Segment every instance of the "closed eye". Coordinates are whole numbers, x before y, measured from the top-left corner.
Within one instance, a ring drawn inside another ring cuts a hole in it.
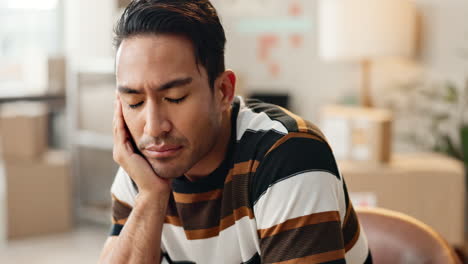
[[[145,102],[143,101],[140,102],[136,104],[129,104],[129,107],[132,109],[138,108],[140,106]]]
[[[180,103],[183,101],[187,98],[187,95],[179,98],[174,99],[172,98],[165,98],[165,100],[171,103],[179,104]]]

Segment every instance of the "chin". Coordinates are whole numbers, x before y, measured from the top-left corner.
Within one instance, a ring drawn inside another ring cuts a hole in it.
[[[185,166],[165,166],[156,161],[150,162],[153,169],[157,175],[158,176],[165,179],[172,179],[177,178],[181,176],[186,172],[190,169],[189,168],[187,169],[183,167]]]

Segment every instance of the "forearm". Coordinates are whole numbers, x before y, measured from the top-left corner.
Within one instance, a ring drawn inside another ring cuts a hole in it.
[[[102,263],[110,263],[114,264],[125,263],[152,264],[160,262],[160,249],[162,229],[167,206],[168,195],[138,195],[136,201],[135,206],[119,236],[114,247],[110,251],[108,255],[103,257]]]

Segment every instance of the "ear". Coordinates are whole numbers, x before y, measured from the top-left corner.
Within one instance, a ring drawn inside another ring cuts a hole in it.
[[[235,73],[231,70],[227,70],[221,74],[217,79],[215,83],[215,96],[216,96],[222,111],[228,110],[230,107],[234,98],[236,81],[236,77]]]

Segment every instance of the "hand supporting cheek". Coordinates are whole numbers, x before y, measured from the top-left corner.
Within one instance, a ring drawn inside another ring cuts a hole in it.
[[[158,196],[163,195],[168,195],[171,191],[171,181],[157,176],[153,169],[146,159],[141,155],[135,152],[131,141],[132,139],[123,116],[121,99],[118,94],[114,106],[113,131],[113,139],[114,143],[113,152],[113,158],[128,174],[131,177],[138,187],[140,195],[154,195]]]

